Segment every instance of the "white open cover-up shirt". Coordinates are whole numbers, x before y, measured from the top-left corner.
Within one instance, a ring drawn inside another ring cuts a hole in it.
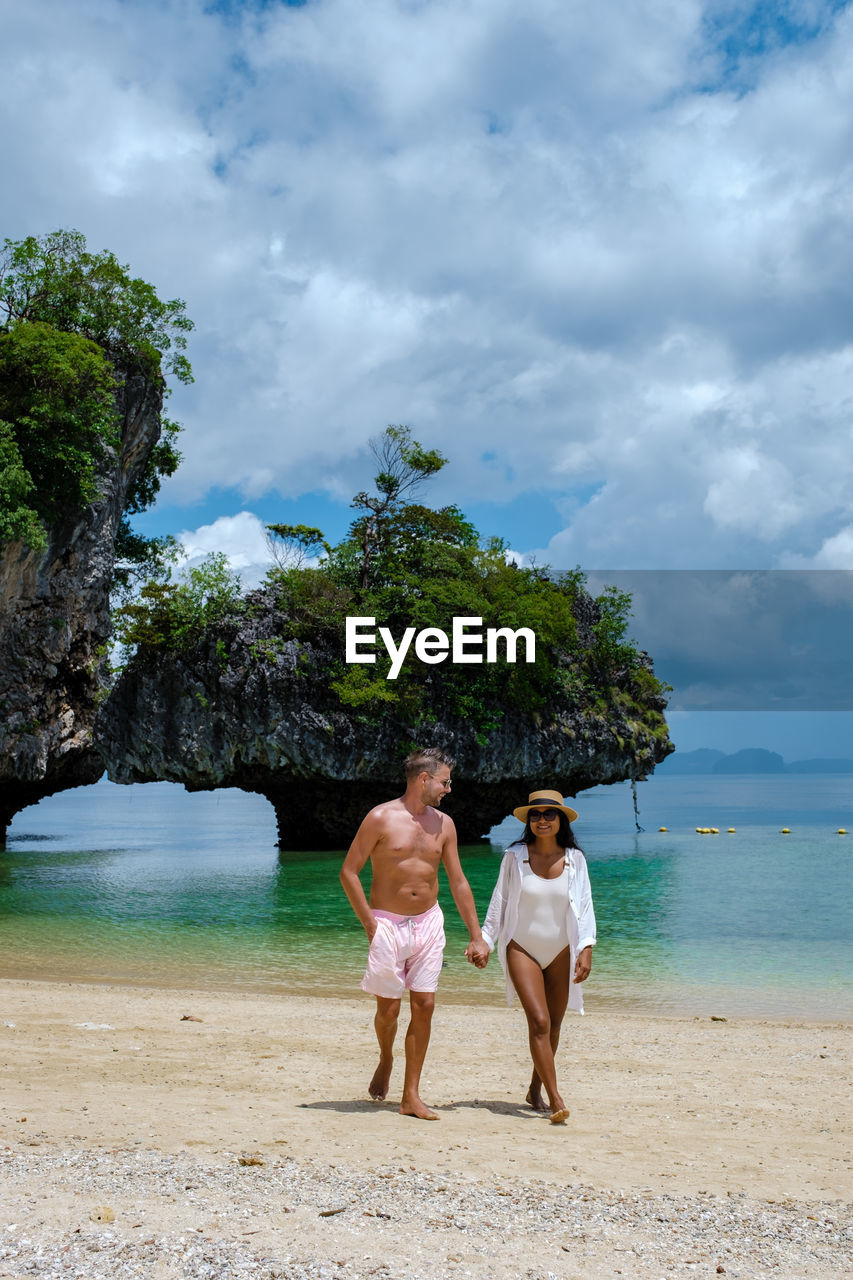
[[[523,862],[528,858],[528,847],[520,840],[506,850],[482,930],[483,936],[491,951],[497,946],[499,959],[506,978],[507,1003],[512,1004],[516,994],[506,966],[507,944],[512,938],[518,923]],[[585,856],[577,849],[565,849],[565,861],[569,870],[567,904],[571,958],[568,1008],[583,1013],[582,987],[574,982],[574,968],[578,952],[596,943],[596,926],[589,878]]]

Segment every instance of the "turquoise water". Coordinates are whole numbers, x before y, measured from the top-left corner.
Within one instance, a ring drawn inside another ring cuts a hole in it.
[[[337,876],[343,853],[278,853],[272,809],[262,798],[235,791],[194,794],[164,783],[122,788],[104,782],[49,798],[17,816],[0,859],[0,973],[8,977],[337,994],[356,990],[364,964],[365,938],[340,889]],[[853,779],[841,777],[653,778],[638,789],[643,832],[636,832],[629,788],[597,788],[578,797],[576,833],[588,856],[601,938],[586,991],[587,1010],[616,1005],[652,1012],[839,1018],[853,1017]],[[450,939],[441,989],[445,1000],[503,1002],[503,983],[495,961],[481,974],[462,959],[466,938],[445,883],[441,893]],[[462,849],[463,863],[482,917],[496,878],[502,849],[521,829],[511,817],[491,834],[492,844]],[[718,826],[720,836],[697,836],[695,826]]]

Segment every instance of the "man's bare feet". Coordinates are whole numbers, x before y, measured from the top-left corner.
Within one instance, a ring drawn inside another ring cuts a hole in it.
[[[549,1112],[550,1108],[547,1102],[543,1099],[541,1091],[541,1086],[537,1088],[531,1086],[526,1096],[526,1101],[530,1107],[538,1112],[545,1113]]]
[[[400,1114],[410,1116],[424,1120],[438,1120],[439,1117],[425,1105],[419,1097],[409,1100],[405,1099],[401,1102],[399,1110]]]
[[[389,1088],[393,1059],[386,1063],[381,1060],[368,1086],[368,1093],[373,1101],[382,1101],[386,1098]]]

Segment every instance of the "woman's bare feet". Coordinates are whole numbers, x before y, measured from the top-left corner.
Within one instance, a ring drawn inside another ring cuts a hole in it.
[[[526,1096],[526,1101],[531,1108],[538,1112],[547,1113],[551,1110],[548,1103],[542,1098],[541,1085],[536,1086],[531,1085]]]
[[[559,1094],[555,1092],[550,1099],[550,1124],[564,1124],[570,1116],[570,1111]]]
[[[369,1097],[374,1101],[382,1101],[386,1098],[389,1088],[393,1059],[384,1062],[381,1058],[379,1064],[368,1086]]]

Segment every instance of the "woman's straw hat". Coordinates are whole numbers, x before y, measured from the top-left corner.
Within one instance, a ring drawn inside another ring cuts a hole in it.
[[[539,789],[529,794],[528,803],[513,810],[513,816],[526,823],[529,810],[538,807],[559,809],[566,817],[570,823],[578,818],[578,812],[564,804],[562,795],[559,791]]]

